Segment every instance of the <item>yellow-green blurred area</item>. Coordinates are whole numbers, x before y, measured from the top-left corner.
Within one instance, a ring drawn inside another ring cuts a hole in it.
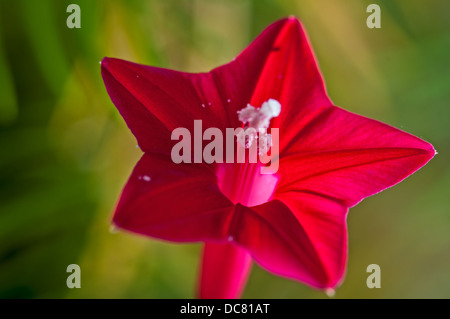
[[[107,95],[101,78],[99,62],[105,55],[151,65],[192,72],[205,71],[231,60],[271,22],[289,15],[296,15],[302,20],[308,32],[324,75],[329,93],[334,103],[346,109],[393,125],[431,142],[440,153],[428,165],[400,184],[366,200],[349,211],[349,255],[347,276],[334,298],[450,298],[450,292],[450,59],[450,0],[371,0],[367,1],[331,0],[154,0],[93,1],[39,0],[0,0],[0,298],[177,298],[194,297],[198,271],[200,244],[180,245],[166,243],[121,232],[114,234],[109,231],[111,215],[122,188],[141,154],[133,137]],[[243,298],[327,298],[325,294],[298,283],[274,276],[255,265],[244,293]],[[367,7],[371,2],[381,6],[381,29],[370,29],[366,27]],[[68,29],[66,6],[75,2],[81,6],[81,29]],[[66,285],[68,264],[79,264],[81,268],[81,289],[69,289]],[[368,264],[378,264],[381,268],[381,289],[369,289],[366,285]]]

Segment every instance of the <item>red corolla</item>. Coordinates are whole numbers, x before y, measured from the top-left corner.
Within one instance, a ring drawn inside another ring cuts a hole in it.
[[[427,163],[436,154],[433,146],[423,140],[385,124],[346,111],[334,105],[327,95],[321,74],[306,35],[299,21],[291,17],[273,23],[231,62],[206,73],[194,74],[147,66],[106,57],[101,64],[102,75],[109,95],[137,140],[144,154],[136,166],[120,197],[113,219],[116,226],[127,231],[174,242],[205,242],[198,296],[206,298],[238,298],[248,277],[252,260],[272,273],[299,281],[319,289],[334,289],[342,280],[345,273],[347,256],[347,239],[346,218],[348,210],[366,197],[379,192],[399,182]],[[278,171],[263,175],[260,170],[262,163],[173,163],[171,152],[175,142],[170,134],[177,128],[186,128],[193,132],[194,120],[201,120],[204,128],[217,128],[225,132],[226,128],[249,127],[279,129],[279,152],[271,160],[277,161]],[[261,111],[263,104],[267,111]]]

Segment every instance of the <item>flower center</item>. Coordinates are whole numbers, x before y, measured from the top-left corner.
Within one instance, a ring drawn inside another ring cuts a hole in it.
[[[219,188],[224,195],[235,204],[240,203],[248,207],[256,206],[268,202],[271,198],[278,180],[277,176],[273,174],[261,174],[260,170],[261,164],[257,163],[229,164],[223,163],[218,166],[218,169],[216,174]]]
[[[261,174],[261,170],[262,162],[251,163],[246,160],[246,163],[222,164],[218,166],[217,174],[218,184],[222,192],[235,204],[240,203],[248,207],[259,205],[269,201],[273,193],[278,180],[277,176],[270,174]],[[240,145],[248,149],[259,139],[259,145],[258,149],[259,155],[266,155],[272,145],[272,135],[267,133],[271,119],[278,116],[281,111],[281,105],[276,99],[269,99],[259,108],[254,107],[249,104],[244,108],[237,112],[239,119],[244,124],[244,130],[237,134],[237,139]]]

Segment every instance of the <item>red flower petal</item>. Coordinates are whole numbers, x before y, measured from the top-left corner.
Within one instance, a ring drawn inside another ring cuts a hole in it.
[[[109,94],[146,153],[136,167],[122,194],[113,220],[118,226],[131,231],[173,241],[206,241],[200,295],[207,298],[234,297],[239,295],[248,273],[250,263],[245,248],[264,267],[277,274],[298,280],[319,288],[332,288],[339,284],[345,271],[347,248],[346,217],[348,209],[362,199],[397,183],[421,167],[436,154],[431,144],[389,126],[345,111],[332,105],[328,97],[310,45],[300,23],[293,17],[273,23],[245,50],[233,61],[208,73],[192,74],[145,66],[106,57],[102,63],[102,74]],[[277,99],[282,105],[280,116],[272,120],[271,127],[280,128],[280,164],[276,179],[255,178],[250,169],[228,168],[213,165],[173,164],[168,157],[174,143],[170,138],[171,130],[183,126],[193,132],[193,119],[203,119],[203,129],[211,127],[223,128],[240,126],[236,112],[249,103],[257,107],[270,98]],[[271,202],[248,208],[253,201],[271,196]],[[219,188],[218,183],[222,189],[231,198],[226,198]],[[277,180],[275,193],[270,189]],[[224,243],[228,237],[234,243]],[[249,186],[258,181],[259,187]],[[246,175],[232,177],[233,173]]]
[[[399,182],[427,163],[436,154],[432,145],[418,138],[387,125],[343,110],[337,107],[333,107],[323,113],[315,120],[305,127],[300,128],[296,139],[286,147],[281,155],[278,173],[280,177],[276,192],[280,193],[293,190],[313,192],[341,201],[348,207],[353,206],[366,197],[381,191]]]
[[[200,298],[215,299],[221,298],[228,299],[237,298],[241,293],[249,275],[252,258],[246,250],[231,243],[205,243],[201,273],[200,291],[199,294]]]
[[[145,151],[160,152],[168,154],[174,144],[170,139],[171,133],[175,128],[182,127],[186,128],[193,132],[194,119],[202,119],[203,129],[214,127],[224,129],[228,121],[224,108],[226,101],[222,101],[216,91],[211,73],[193,74],[147,66],[112,58],[104,58],[102,62],[102,75],[108,92],[113,102],[127,123],[130,129],[136,137],[141,148]]]
[[[168,153],[173,145],[169,135],[174,128],[181,127],[192,129],[194,119],[202,119],[204,129],[211,127],[223,128],[241,126],[236,112],[250,103],[256,106],[271,98],[279,100],[282,106],[282,113],[272,123],[272,127],[283,127],[281,147],[295,135],[298,127],[309,122],[317,113],[332,104],[326,94],[322,78],[306,36],[298,20],[294,18],[288,18],[276,22],[270,26],[245,49],[235,60],[208,73],[193,74],[137,64],[113,58],[105,58],[102,62],[102,73],[107,90],[112,100],[124,118],[143,150]]]
[[[125,81],[125,83],[120,82],[121,78],[117,74],[113,74],[111,69],[120,69],[121,60],[105,58],[102,62],[102,76],[109,95],[130,129],[136,137],[140,147],[144,150],[165,153],[169,153],[172,147],[170,139],[170,133],[167,128],[152,113],[148,111],[143,103],[129,91],[126,84],[131,85],[130,81]],[[126,64],[129,62],[122,62]]]
[[[175,164],[169,159],[145,154],[135,168],[122,193],[112,221],[120,228],[145,235],[178,242],[213,240],[226,240],[228,225],[235,206],[222,194],[217,186],[214,173],[209,170],[207,166],[190,164]]]
[[[282,106],[280,117],[273,120],[272,127],[283,127],[282,139],[290,140],[291,131],[297,132],[295,128],[306,123],[320,110],[332,104],[326,94],[322,78],[306,35],[299,21],[295,18],[288,18],[277,21],[268,27],[232,62],[211,71],[218,91],[224,100],[231,98],[232,102],[227,109],[232,127],[240,126],[235,113],[250,103],[255,106],[259,106],[265,101],[271,98],[278,100]]]
[[[250,208],[240,206],[236,218],[235,226],[231,231],[235,241],[250,251],[254,259],[262,266],[273,273],[286,277],[295,279],[318,288],[331,288],[337,285],[345,270],[347,242],[347,236],[345,223],[347,209],[341,204],[335,201],[312,194],[292,193],[284,194],[283,199],[277,199],[265,204]]]

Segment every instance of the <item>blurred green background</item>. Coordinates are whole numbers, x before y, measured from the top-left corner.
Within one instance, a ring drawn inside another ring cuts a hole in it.
[[[364,201],[349,212],[349,255],[347,275],[335,298],[450,298],[450,107],[450,2],[446,0],[387,0],[383,1],[313,0],[272,1],[266,0],[193,0],[127,1],[0,0],[0,298],[182,298],[194,296],[200,245],[174,245],[123,233],[109,233],[109,221],[120,191],[141,153],[134,138],[108,98],[101,79],[99,62],[105,55],[147,64],[186,71],[206,71],[233,58],[269,24],[277,19],[293,14],[302,19],[317,55],[332,101],[348,110],[386,122],[425,139],[433,144],[439,153],[428,165],[399,185]],[[243,298],[327,298],[324,294],[297,283],[274,276],[254,266]],[[369,3],[379,3],[382,14],[382,29],[366,28],[366,9]],[[66,8],[71,2],[81,5],[81,29],[68,29]],[[381,266],[381,289],[368,289],[366,267],[373,262]],[[81,265],[81,289],[68,289],[66,267],[73,263]]]

